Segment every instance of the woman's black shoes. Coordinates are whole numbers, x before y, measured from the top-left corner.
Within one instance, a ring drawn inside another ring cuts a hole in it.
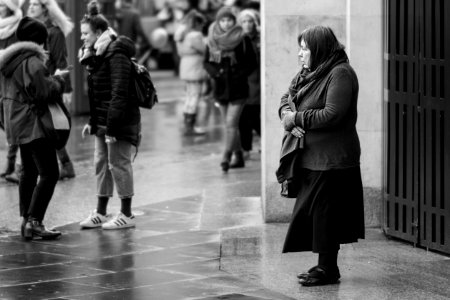
[[[315,266],[311,268],[306,272],[300,273],[296,277],[300,280],[305,280],[311,272],[315,270],[315,269],[319,267],[317,266]]]
[[[299,279],[299,283],[303,286],[318,286],[338,283],[340,276],[339,270],[337,267],[333,270],[331,269],[327,270],[319,266],[312,267],[307,273],[303,273],[296,275]]]
[[[27,218],[24,217],[21,224],[21,236],[24,237],[24,232],[25,226],[27,222]]]
[[[223,172],[227,173],[230,167],[230,165],[228,161],[223,161],[223,163],[222,161],[220,165],[221,167]]]
[[[30,240],[34,237],[40,237],[43,239],[50,240],[58,238],[61,234],[61,232],[53,230],[49,230],[41,223],[43,222],[33,219],[29,219],[26,223],[23,230],[23,236],[26,240]]]
[[[230,164],[229,167],[232,168],[241,168],[245,167],[245,163],[244,156],[242,151],[237,151],[235,152],[234,153],[234,158]]]
[[[220,165],[221,165],[222,171],[226,173],[231,168],[241,168],[245,167],[245,162],[244,158],[243,153],[242,151],[237,151],[235,152],[234,153],[233,160],[231,160],[232,153],[230,152],[226,152],[222,161]]]
[[[220,165],[224,173],[227,173],[230,167],[230,162],[232,154],[232,152],[230,151],[225,151],[223,155],[222,161]]]

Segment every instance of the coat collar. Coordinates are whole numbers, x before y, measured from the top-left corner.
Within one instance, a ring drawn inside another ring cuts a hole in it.
[[[98,56],[102,56],[106,51],[111,43],[117,38],[117,34],[115,32],[112,28],[108,28],[108,30],[104,31],[97,40],[95,44],[94,43],[95,54]]]
[[[17,42],[11,45],[3,50],[0,50],[0,71],[7,67],[10,62],[20,54],[29,54],[31,51],[31,54],[36,56],[45,62],[48,58],[48,55],[46,51],[36,43],[25,41],[20,41],[22,42]]]

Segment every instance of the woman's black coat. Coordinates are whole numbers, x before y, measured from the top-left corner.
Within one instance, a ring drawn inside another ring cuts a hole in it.
[[[138,103],[132,88],[132,66],[130,58],[134,56],[135,50],[133,42],[128,38],[121,36],[113,41],[102,56],[95,56],[89,64],[88,87],[88,91],[90,103],[90,113],[91,117],[89,123],[92,127],[91,133],[95,134],[98,130],[98,126],[106,127],[106,134],[114,137],[119,140],[125,140],[136,146],[138,145],[140,133],[140,113]]]
[[[209,60],[209,48],[206,49],[204,66],[209,75],[214,79],[215,85],[215,89],[214,93],[216,101],[222,104],[226,104],[238,100],[247,99],[249,92],[248,77],[253,71],[257,65],[256,55],[254,51],[252,43],[249,37],[245,36],[242,41],[235,49],[236,63],[232,65],[229,57],[223,58],[220,63],[213,62]]]

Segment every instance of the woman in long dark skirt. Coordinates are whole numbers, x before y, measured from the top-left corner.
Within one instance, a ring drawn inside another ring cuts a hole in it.
[[[356,129],[358,90],[358,79],[349,62],[343,47],[338,41],[330,27],[315,26],[306,29],[297,37],[300,48],[299,57],[303,65],[301,70],[293,79],[288,91],[282,97],[279,110],[279,115],[287,134],[296,137],[288,140],[295,142],[295,138],[305,139],[303,148],[293,153],[290,161],[295,162],[295,181],[299,190],[282,253],[290,252],[311,251],[318,254],[318,263],[308,271],[297,275],[302,286],[311,286],[338,283],[340,276],[337,260],[340,244],[352,243],[364,237],[364,219],[363,194],[360,167],[360,144]],[[294,103],[296,111],[292,110],[289,103]]]

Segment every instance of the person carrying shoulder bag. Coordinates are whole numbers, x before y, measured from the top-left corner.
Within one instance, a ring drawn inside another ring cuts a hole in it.
[[[49,128],[45,128],[43,121],[45,117],[50,115],[49,105],[56,101],[64,89],[65,83],[63,73],[58,72],[52,77],[45,66],[47,57],[44,46],[48,36],[47,29],[43,23],[25,16],[19,23],[16,33],[18,42],[9,46],[0,52],[0,123],[5,130],[8,144],[19,145],[23,169],[19,182],[20,213],[23,218],[21,229],[22,236],[27,239],[32,239],[35,235],[47,239],[53,239],[61,235],[60,232],[46,229],[42,222],[59,177],[56,147],[53,136],[49,136]]]

